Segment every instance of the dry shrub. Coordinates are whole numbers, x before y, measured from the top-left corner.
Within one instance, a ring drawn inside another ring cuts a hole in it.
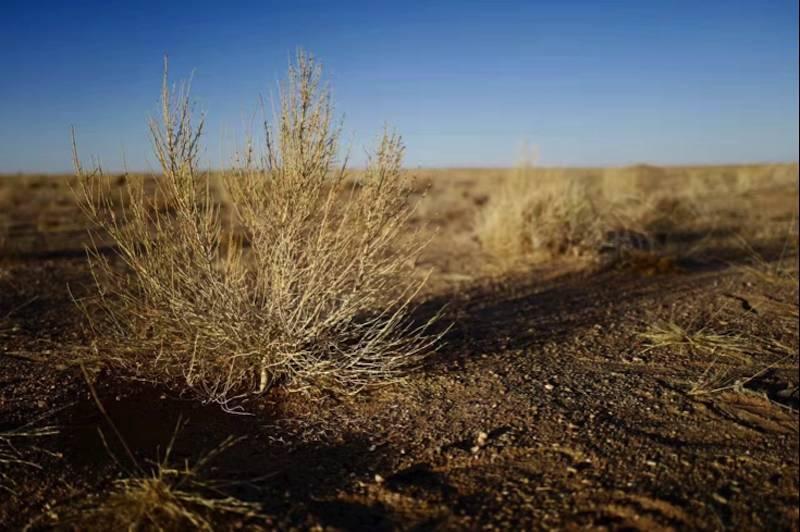
[[[698,201],[690,192],[680,191],[676,193],[660,192],[642,196],[632,203],[627,214],[627,225],[646,237],[648,243],[646,252],[650,260],[666,260],[677,262],[692,258],[700,258],[718,241],[718,232],[724,233],[724,228],[717,227],[724,219]]]
[[[590,192],[587,181],[579,178],[568,178],[544,183],[532,177],[527,166],[523,166],[503,185],[484,210],[480,211],[477,226],[477,235],[484,249],[503,262],[512,263],[523,258],[547,258],[563,254],[584,255],[595,249],[602,235],[601,212]]]
[[[322,84],[320,66],[309,56],[300,52],[282,89],[275,127],[267,125],[264,154],[257,154],[251,141],[224,178],[236,217],[233,226],[224,223],[207,174],[197,168],[203,121],[195,122],[188,86],[171,92],[165,72],[161,122],[151,122],[152,140],[164,174],[157,179],[155,196],[145,194],[140,180],[125,180],[126,208],[114,205],[100,169],[87,173],[76,159],[81,205],[88,216],[117,246],[111,258],[91,249],[90,265],[97,281],[98,299],[84,306],[97,334],[97,344],[111,359],[140,377],[188,385],[206,398],[223,404],[242,394],[262,391],[277,381],[293,389],[333,389],[350,393],[370,384],[394,381],[431,349],[437,338],[425,334],[427,323],[414,325],[409,319],[412,299],[424,282],[411,272],[421,246],[415,235],[403,234],[413,209],[408,181],[401,173],[402,143],[396,135],[385,133],[367,169],[357,181],[349,179],[345,162],[337,167],[340,129],[333,124],[333,110],[328,89]],[[112,264],[112,257],[123,263],[121,268]]]
[[[601,214],[599,207],[589,194],[584,183],[578,180],[568,180],[560,192],[551,193],[529,204],[524,217],[524,221],[526,225],[525,240],[532,250],[545,250],[552,255],[584,255],[591,252],[598,242],[602,227],[600,222]]]
[[[545,175],[526,166],[519,167],[478,215],[477,236],[484,249],[506,266],[522,261],[541,260],[561,256],[579,256],[607,265],[628,266],[650,273],[668,273],[677,270],[677,262],[705,253],[730,230],[724,224],[737,220],[741,206],[723,212],[706,204],[707,189],[698,185],[699,177],[684,169],[667,169],[641,165],[632,167],[607,169],[599,172],[588,170],[584,176],[565,171],[558,175]],[[703,172],[715,175],[714,169]]]
[[[643,229],[649,233],[656,235],[661,235],[665,238],[687,230],[692,221],[703,218],[704,214],[701,207],[691,196],[686,196],[667,194],[657,194],[643,201],[644,208],[640,215],[640,223]]]
[[[650,254],[656,242],[651,223],[662,223],[672,214],[665,211],[652,198],[643,196],[625,182],[612,186],[610,176],[637,176],[629,172],[607,172],[583,176],[566,174],[545,178],[540,174],[533,175],[527,166],[519,168],[479,214],[477,229],[478,237],[484,249],[508,266],[522,260],[539,260],[562,256],[571,256],[616,263],[628,259],[630,255],[642,252]]]

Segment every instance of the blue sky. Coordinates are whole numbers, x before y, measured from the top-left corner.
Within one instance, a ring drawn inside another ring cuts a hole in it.
[[[75,125],[82,154],[98,156],[109,169],[121,168],[124,155],[131,169],[154,169],[145,120],[156,112],[163,54],[168,52],[173,78],[185,77],[194,69],[194,96],[208,115],[204,157],[207,164],[219,167],[257,110],[259,95],[270,96],[298,45],[314,53],[324,64],[356,163],[385,123],[395,126],[407,142],[407,166],[493,166],[514,164],[524,143],[536,147],[543,165],[617,165],[641,162],[672,164],[798,160],[798,5],[796,1],[537,1],[315,2],[299,0],[280,2],[19,2],[4,0],[0,10],[0,172],[70,170],[69,127]]]

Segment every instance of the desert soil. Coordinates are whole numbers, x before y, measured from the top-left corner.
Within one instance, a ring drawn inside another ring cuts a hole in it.
[[[504,270],[493,267],[474,237],[475,213],[490,201],[502,171],[455,170],[421,173],[432,184],[415,222],[439,227],[418,268],[434,270],[418,311],[419,320],[445,306],[443,324],[452,324],[439,351],[401,384],[370,390],[353,397],[308,398],[274,392],[244,404],[245,415],[235,415],[149,383],[133,382],[92,363],[85,367],[101,402],[140,464],[162,457],[180,419],[183,423],[170,457],[178,463],[200,457],[231,435],[243,439],[214,462],[210,475],[233,481],[225,493],[263,503],[265,519],[250,521],[220,520],[219,528],[398,530],[402,529],[591,529],[664,530],[677,529],[798,530],[800,518],[797,322],[787,324],[782,305],[797,307],[797,290],[781,292],[750,268],[752,254],[727,245],[660,271],[629,267],[598,268],[581,259],[567,257]],[[0,433],[23,427],[55,426],[57,434],[13,440],[26,464],[0,464],[0,529],[57,527],[58,515],[77,501],[101,499],[115,479],[131,470],[130,460],[91,396],[85,376],[67,347],[91,341],[74,301],[93,290],[82,247],[87,238],[68,192],[58,178],[1,177],[7,228],[0,277]],[[789,347],[789,356],[776,357],[763,350],[748,354],[747,362],[701,356],[679,347],[650,348],[640,333],[663,319],[686,323],[703,320],[728,330],[749,331]],[[797,219],[797,188],[764,188],[748,194],[748,210],[730,217],[740,227],[781,228]],[[713,394],[690,394],[712,363],[739,384]],[[782,250],[776,239],[756,242],[764,258],[775,259]]]

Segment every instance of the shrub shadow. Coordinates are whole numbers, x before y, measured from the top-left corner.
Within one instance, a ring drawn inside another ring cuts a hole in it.
[[[195,463],[217,447],[228,437],[238,440],[236,444],[213,458],[204,472],[209,480],[225,480],[221,493],[261,504],[265,515],[277,517],[282,527],[308,526],[309,518],[334,527],[383,530],[396,528],[390,513],[374,507],[336,499],[339,493],[360,483],[373,482],[374,473],[386,467],[390,449],[375,449],[367,435],[349,432],[337,436],[335,440],[328,436],[300,438],[288,431],[281,433],[279,412],[261,412],[256,415],[231,415],[218,407],[175,397],[166,390],[148,385],[119,381],[96,391],[107,414],[107,419],[88,394],[73,407],[62,412],[58,421],[62,429],[58,437],[57,447],[71,468],[87,481],[87,485],[103,490],[110,476],[136,474],[137,467],[148,473],[164,458],[168,446],[174,441],[167,464],[174,467]]]
[[[515,274],[436,296],[417,307],[411,317],[414,323],[423,324],[440,312],[442,318],[429,329],[428,334],[443,334],[437,356],[428,357],[427,368],[445,365],[479,355],[536,347],[574,337],[577,331],[598,325],[602,327],[619,316],[618,310],[637,300],[652,299],[669,300],[705,286],[709,279],[708,275],[730,268],[753,263],[754,252],[767,263],[783,258],[784,240],[774,240],[762,243],[750,250],[739,248],[708,248],[702,257],[679,260],[675,268],[664,273],[649,274],[624,265],[612,265],[606,268],[567,274],[545,281],[537,281],[534,274]]]

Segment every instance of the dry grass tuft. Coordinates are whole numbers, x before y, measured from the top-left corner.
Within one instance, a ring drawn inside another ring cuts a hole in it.
[[[705,369],[689,383],[687,393],[692,396],[711,395],[730,390],[743,393],[748,391],[745,386],[774,368],[796,370],[796,366],[785,366],[787,362],[796,357],[796,353],[792,347],[766,334],[755,334],[741,329],[737,331],[718,331],[716,326],[709,321],[707,325],[685,327],[673,321],[661,321],[651,325],[648,329],[639,335],[648,345],[644,352],[656,349],[670,349],[687,354],[705,364]],[[768,363],[754,361],[754,356],[773,360]]]
[[[241,524],[263,518],[259,504],[238,499],[225,494],[222,489],[231,482],[209,480],[203,473],[213,459],[236,444],[240,440],[230,437],[190,466],[188,462],[178,467],[170,465],[170,458],[177,435],[181,427],[180,421],[162,459],[151,464],[149,472],[134,461],[135,473],[127,477],[115,481],[109,493],[100,499],[92,498],[62,510],[57,509],[43,518],[57,524],[60,528],[71,527],[81,530],[125,530],[136,531],[197,530],[212,531],[223,520]]]
[[[399,136],[385,132],[366,172],[357,180],[349,179],[346,162],[337,164],[340,131],[333,122],[333,108],[317,62],[301,51],[282,89],[275,125],[265,124],[266,143],[262,154],[249,142],[233,170],[224,176],[235,216],[233,227],[224,223],[207,174],[197,168],[203,121],[195,122],[188,86],[170,91],[165,70],[161,122],[151,121],[153,143],[163,171],[153,196],[144,194],[140,180],[125,180],[126,207],[116,206],[100,169],[86,173],[76,156],[80,201],[86,215],[115,243],[120,269],[93,247],[90,262],[98,286],[98,299],[82,303],[96,333],[98,348],[108,351],[110,359],[141,377],[187,385],[207,399],[224,404],[245,394],[263,391],[274,382],[302,390],[332,389],[352,394],[367,385],[395,381],[431,349],[438,338],[425,335],[427,324],[411,324],[408,318],[413,298],[424,283],[412,271],[422,244],[405,230],[413,209],[410,184],[401,173],[403,146]]]
[[[752,345],[745,336],[734,332],[717,332],[707,326],[696,326],[685,327],[673,321],[659,321],[650,325],[647,330],[638,335],[648,343],[645,353],[653,349],[677,349],[687,352],[692,355],[708,355],[726,357],[742,362],[750,363],[751,359],[747,352],[752,352]]]
[[[797,372],[797,319],[792,320],[792,326],[783,328],[781,318],[786,318],[786,307],[757,305],[758,309],[754,308],[746,298],[727,292],[721,294],[727,301],[736,303],[738,310],[725,303],[719,305],[711,312],[695,311],[696,315],[679,319],[673,317],[655,322],[638,335],[648,344],[643,352],[662,349],[690,356],[693,363],[697,362],[705,368],[696,378],[692,378],[688,391],[689,395],[710,395],[730,390],[738,392],[752,393],[746,386],[773,370]],[[731,281],[731,287],[738,284]]]
[[[210,515],[231,514],[241,519],[252,519],[258,515],[258,506],[231,497],[219,498],[210,498],[182,488],[186,478],[194,476],[190,471],[159,468],[152,477],[127,479],[117,481],[111,494],[100,506],[85,512],[83,524],[94,528],[99,526],[109,530],[176,530],[188,527],[197,530],[214,530]],[[194,481],[193,484],[205,487],[202,483]]]

